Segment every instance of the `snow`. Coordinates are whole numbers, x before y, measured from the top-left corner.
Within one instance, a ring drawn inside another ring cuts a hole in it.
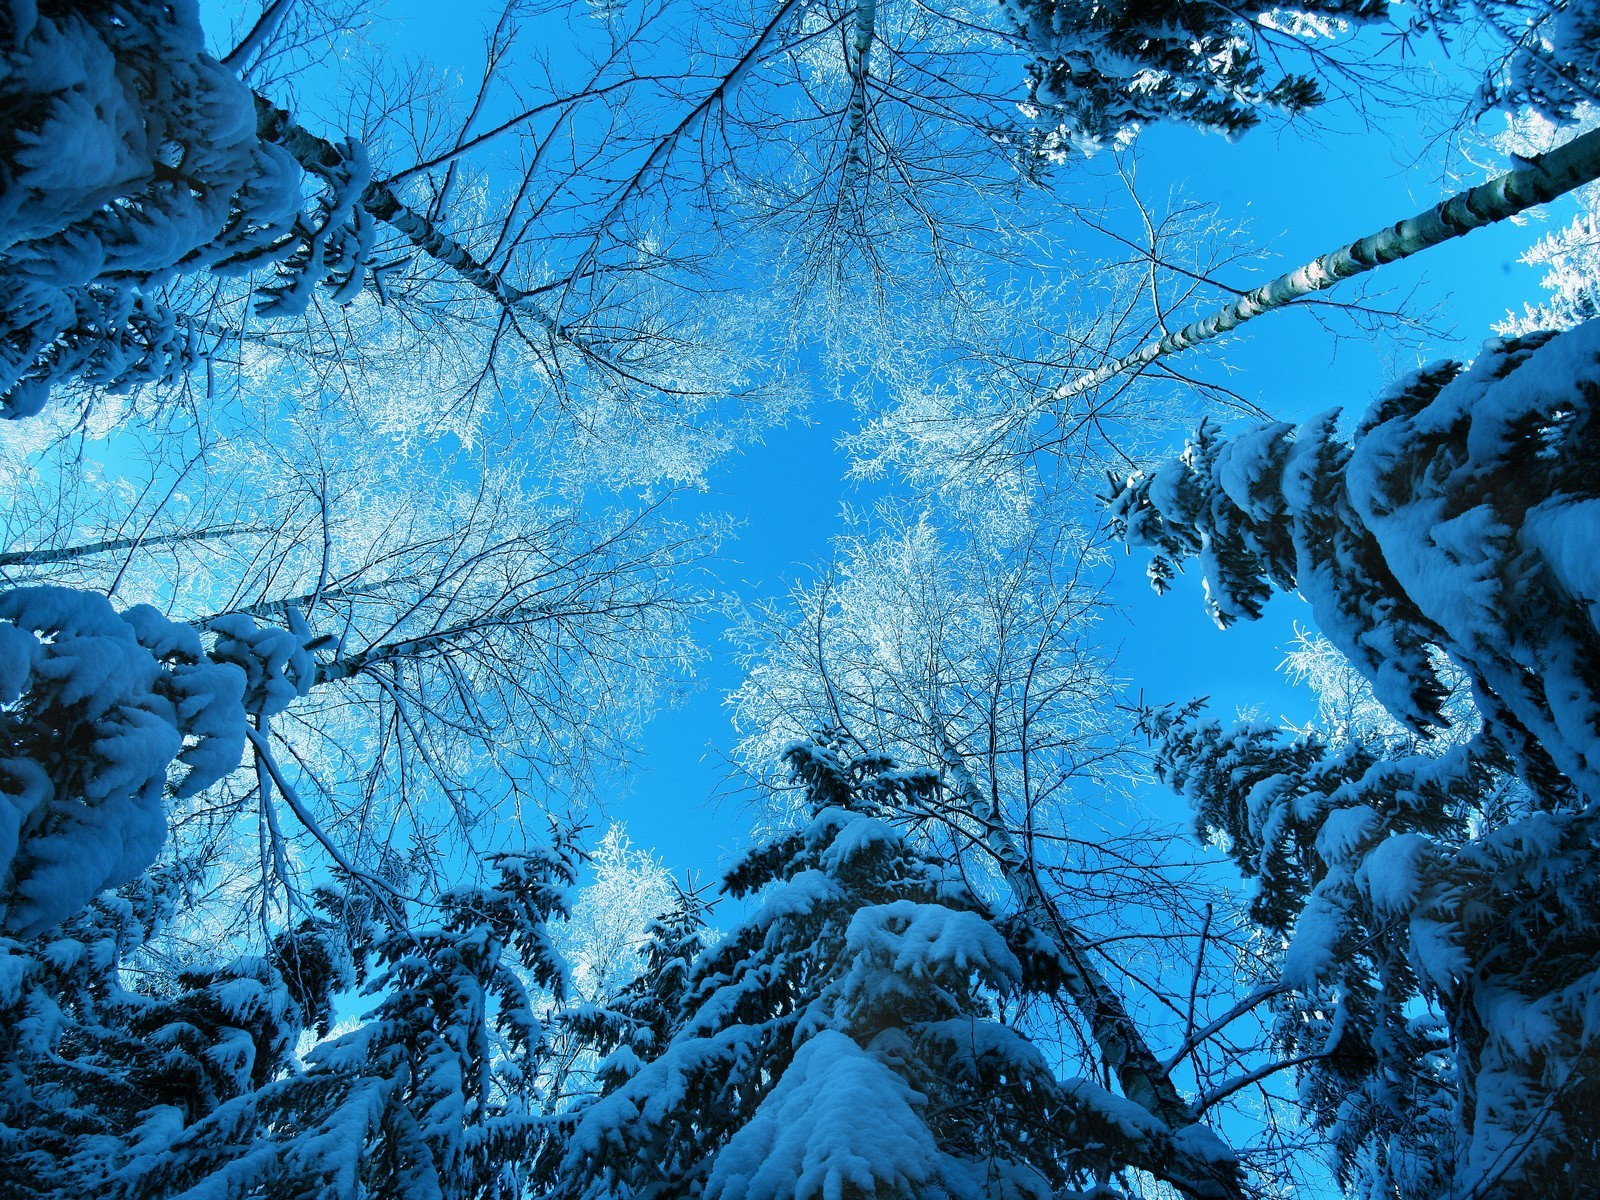
[[[1572,782],[1591,797],[1600,796],[1600,690],[1595,687],[1596,629],[1593,605],[1600,513],[1591,488],[1572,467],[1594,420],[1591,398],[1600,386],[1600,320],[1561,333],[1487,344],[1477,360],[1420,405],[1381,407],[1355,446],[1348,473],[1351,502],[1375,537],[1399,585],[1427,618],[1443,632],[1448,653],[1528,730]]]
[[[837,1031],[822,1031],[798,1049],[789,1067],[749,1120],[717,1155],[706,1183],[705,1200],[843,1200],[850,1195],[915,1195],[929,1198],[978,1196],[972,1180],[940,1151],[920,1112],[926,1101],[889,1068]]]
[[[54,386],[83,377],[111,391],[170,377],[198,360],[200,347],[155,294],[160,286],[181,274],[288,252],[292,225],[301,205],[301,170],[286,150],[257,140],[254,98],[241,80],[206,53],[196,5],[133,0],[119,6],[21,6],[8,39],[6,70],[0,74],[0,100],[9,116],[13,178],[0,201],[0,247],[4,252],[0,329],[8,344],[0,359],[0,414],[16,419],[39,413]]]
[[[1133,1142],[1166,1135],[1169,1131],[1166,1125],[1142,1106],[1089,1080],[1079,1078],[1062,1080],[1060,1092],[1078,1108],[1087,1110],[1126,1139]]]
[[[1600,499],[1575,500],[1559,497],[1530,508],[1524,516],[1518,535],[1522,544],[1542,557],[1556,579],[1573,601],[1587,609],[1591,623],[1600,633],[1600,543]]]
[[[1376,811],[1366,805],[1337,809],[1329,814],[1319,830],[1315,844],[1318,855],[1326,862],[1333,863],[1349,859],[1370,840],[1380,825],[1381,819]]]
[[[1471,969],[1471,961],[1463,944],[1460,927],[1453,922],[1424,917],[1413,917],[1409,928],[1411,957],[1420,970],[1420,974],[1434,986],[1447,994],[1455,989]]]
[[[848,867],[858,858],[874,855],[890,855],[900,850],[903,845],[902,837],[886,823],[874,818],[864,818],[851,821],[840,828],[820,858],[821,868],[830,874],[837,874]]]
[[[1356,874],[1357,885],[1364,890],[1373,905],[1381,914],[1407,914],[1417,905],[1425,879],[1425,871],[1431,856],[1431,844],[1429,838],[1417,833],[1401,833],[1390,836],[1378,844],[1363,860]]]
[[[270,716],[283,712],[295,699],[308,693],[315,680],[315,661],[305,645],[311,640],[308,630],[258,625],[252,617],[244,614],[228,614],[211,619],[210,627],[217,637],[210,656],[214,661],[235,664],[245,672],[245,705],[249,712]],[[298,615],[291,608],[291,620]]]
[[[19,756],[0,761],[0,878],[10,877],[6,892],[0,892],[6,929],[21,933],[40,933],[73,914],[99,892],[135,878],[152,863],[165,840],[168,772],[178,762],[173,792],[184,797],[211,785],[237,766],[245,741],[246,714],[241,702],[246,670],[239,664],[214,662],[204,654],[198,632],[142,605],[119,613],[103,595],[55,587],[27,587],[0,593],[0,694],[11,695],[10,710],[1,714],[18,746],[31,746],[41,730],[72,740],[76,752],[65,758],[50,753],[37,760]],[[245,661],[260,677],[285,674],[277,659]],[[285,631],[266,647],[275,653],[287,637],[291,656],[302,640]]]
[[[1214,467],[1215,478],[1222,489],[1238,508],[1254,520],[1268,520],[1276,508],[1282,479],[1287,438],[1294,428],[1291,424],[1280,422],[1259,427],[1237,436],[1224,445],[1218,453]]]
[[[38,638],[31,633],[12,624],[0,623],[0,705],[12,705],[18,701],[27,685],[40,653]]]
[[[1021,966],[992,924],[976,913],[902,899],[889,904],[864,907],[853,914],[846,933],[846,951],[892,977],[894,987],[915,987],[921,980],[976,971],[993,982],[1014,984],[1020,980]]]
[[[806,870],[763,891],[760,906],[749,922],[752,927],[763,928],[785,919],[805,916],[819,907],[837,900],[841,894],[837,885],[829,875],[817,870]]]
[[[1295,922],[1292,939],[1283,959],[1281,974],[1284,982],[1302,990],[1312,990],[1329,974],[1339,958],[1339,948],[1347,935],[1347,915],[1335,904],[1324,897],[1313,895]]]
[[[1028,1038],[1011,1027],[992,1020],[974,1020],[970,1016],[939,1021],[918,1022],[917,1036],[923,1043],[940,1045],[939,1062],[956,1080],[964,1076],[975,1083],[980,1083],[986,1072],[998,1070],[1010,1079],[1050,1075],[1050,1068],[1044,1056]]]

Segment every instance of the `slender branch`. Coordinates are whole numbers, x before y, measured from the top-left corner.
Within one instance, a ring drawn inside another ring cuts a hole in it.
[[[221,62],[229,69],[244,76],[249,59],[266,46],[281,24],[283,19],[294,6],[297,0],[275,0],[261,15],[247,35]]]
[[[1329,1057],[1327,1051],[1318,1051],[1284,1060],[1266,1064],[1237,1077],[1200,1097],[1196,1102],[1195,1109],[1197,1116],[1233,1094],[1276,1073]]]
[[[1163,1073],[1169,1073],[1199,1046],[1224,1028],[1262,1003],[1288,990],[1286,984],[1275,983],[1251,993],[1224,1014],[1188,1035],[1177,1049],[1162,1066]]]
[[[271,752],[266,734],[259,730],[246,727],[246,734],[257,755],[257,763],[262,766],[299,821],[348,876],[365,884],[378,902],[382,903],[401,924],[399,912],[392,907],[390,897],[403,903],[411,899],[384,880],[354,866],[301,801],[296,791],[286,778]]]

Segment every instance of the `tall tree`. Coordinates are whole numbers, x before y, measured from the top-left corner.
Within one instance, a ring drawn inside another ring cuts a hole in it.
[[[1096,1185],[1131,1166],[1155,1173],[1192,1196],[1231,1195],[1234,1163],[1219,1141],[1182,1134],[1087,1080],[1056,1080],[1039,1051],[1004,1020],[1011,998],[1059,984],[1060,965],[1021,916],[998,923],[947,864],[916,849],[883,818],[938,787],[932,773],[899,769],[882,757],[843,758],[827,743],[801,743],[787,753],[806,795],[800,826],[751,849],[726,877],[727,890],[759,900],[755,913],[696,963],[679,1031],[658,1053],[582,1114],[566,1151],[564,1194],[589,1197],[675,1194],[693,1188],[727,1198],[902,1193],[939,1196],[1047,1195]],[[867,1111],[877,1114],[871,1129],[859,1123]]]
[[[1600,981],[1592,920],[1594,763],[1600,742],[1593,547],[1600,535],[1591,498],[1596,441],[1591,416],[1600,331],[1593,324],[1491,344],[1472,367],[1441,363],[1411,376],[1372,406],[1346,445],[1328,414],[1300,430],[1278,423],[1223,440],[1203,429],[1182,459],[1116,489],[1114,520],[1130,541],[1156,549],[1151,580],[1164,590],[1178,562],[1199,555],[1211,610],[1220,624],[1257,616],[1272,590],[1299,588],[1325,632],[1409,735],[1353,731],[1355,743],[1335,746],[1262,728],[1161,718],[1160,771],[1195,804],[1201,832],[1217,833],[1258,888],[1254,918],[1285,945],[1279,1041],[1301,1071],[1315,1118],[1333,1132],[1344,1178],[1374,1196],[1394,1188],[1422,1195],[1581,1195],[1594,1171],[1591,1000]],[[1450,686],[1428,648],[1452,662],[1471,691],[1468,728],[1446,717]]]
[[[1121,815],[1112,796],[1125,752],[1109,702],[1109,666],[1089,644],[1099,598],[1084,576],[1096,552],[1066,532],[1041,531],[1005,505],[998,512],[973,502],[964,538],[927,518],[842,542],[832,578],[797,595],[793,610],[764,610],[747,630],[754,653],[748,678],[735,697],[745,759],[809,723],[846,730],[862,754],[889,752],[938,772],[942,787],[930,794],[889,795],[882,803],[905,832],[957,863],[1030,921],[1057,960],[1063,982],[1050,999],[1063,1015],[1056,1033],[1086,1070],[1105,1071],[1132,1101],[1172,1128],[1196,1127],[1197,1117],[1173,1076],[1190,1054],[1169,1062],[1158,1050],[1164,1036],[1180,1042],[1214,989],[1224,986],[1231,1007],[1235,978],[1208,975],[1205,945],[1214,938],[1211,971],[1227,960],[1230,922],[1207,911],[1202,878],[1160,861],[1170,837]],[[1198,949],[1192,972],[1175,964],[1174,945]],[[1145,937],[1162,949],[1146,957],[1138,948]]]

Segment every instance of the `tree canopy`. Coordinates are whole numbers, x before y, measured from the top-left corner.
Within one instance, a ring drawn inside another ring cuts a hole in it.
[[[415,1200],[1078,1200],[1586,1196],[1600,1188],[1600,978],[1594,812],[1600,800],[1599,9],[1591,0],[1316,0],[1291,6],[1010,0],[507,0],[461,16],[403,0],[16,0],[0,14],[0,769],[0,1177],[25,1198]],[[1405,262],[1473,262],[1493,235],[1547,272],[1542,297],[1507,292],[1493,341],[1463,351]],[[1116,573],[1120,541],[1167,592],[1191,564],[1229,651],[1139,657],[1156,626]],[[723,772],[715,835],[641,848],[629,827],[700,829],[681,786],[708,741]],[[1246,625],[1274,620],[1305,602],[1284,667],[1314,701],[1253,670]],[[804,494],[840,515],[751,536],[752,514]],[[1290,198],[1286,265],[1243,210],[1273,190]],[[1337,191],[1366,229],[1312,230],[1308,213]],[[1309,340],[1370,355],[1382,371],[1312,366]],[[783,450],[809,421],[839,453],[829,468]],[[676,706],[697,725],[664,756],[652,733]],[[1189,691],[1248,691],[1235,721]],[[778,464],[743,492],[726,486],[751,461]],[[1413,156],[1397,188],[1366,161]],[[1515,226],[1563,204],[1542,238]]]

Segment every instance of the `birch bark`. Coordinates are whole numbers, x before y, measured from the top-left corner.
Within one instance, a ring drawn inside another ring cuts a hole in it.
[[[1600,132],[1588,132],[1562,146],[1529,160],[1524,166],[1454,196],[1417,215],[1333,251],[1276,278],[1209,315],[1053,390],[1047,403],[1063,402],[1129,371],[1139,370],[1160,358],[1222,336],[1247,321],[1347,279],[1511,217],[1600,178]]]
[[[862,0],[857,6],[851,34],[846,49],[846,68],[851,81],[851,93],[848,106],[846,172],[848,177],[865,164],[866,154],[861,144],[864,138],[868,104],[867,94],[870,71],[870,57],[875,28],[876,0]]]

